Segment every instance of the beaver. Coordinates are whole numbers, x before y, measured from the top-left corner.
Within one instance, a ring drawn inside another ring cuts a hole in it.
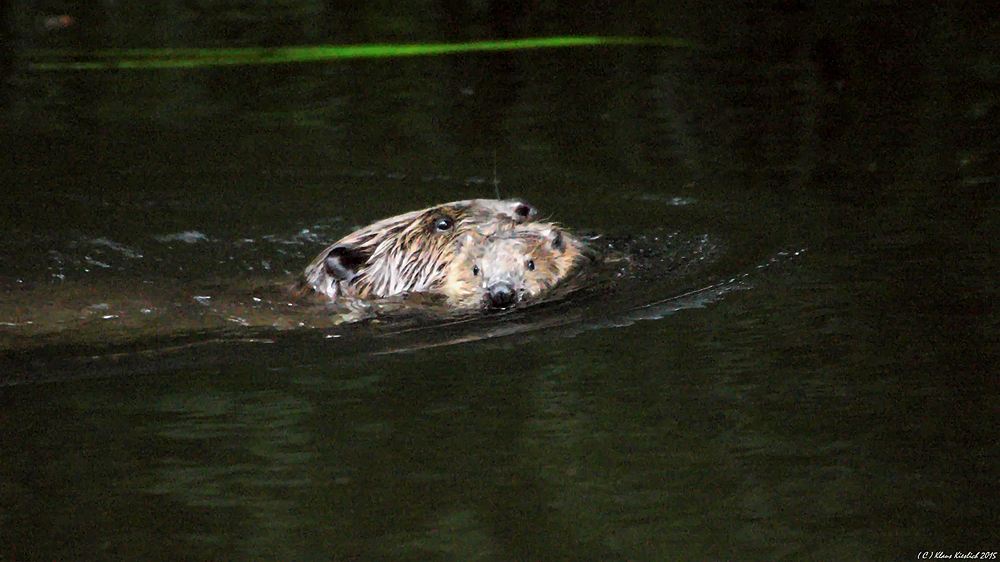
[[[350,234],[322,251],[304,271],[303,286],[324,295],[332,301],[346,297],[363,300],[393,297],[416,293],[435,293],[446,277],[448,267],[462,251],[463,243],[473,247],[475,241],[535,220],[539,212],[532,205],[517,199],[500,200],[476,199],[447,203],[381,220]]]
[[[467,237],[461,246],[461,251],[454,262],[446,269],[447,275],[438,291],[445,295],[449,305],[456,309],[502,309],[534,301],[542,297],[551,296],[552,291],[597,258],[596,254],[585,242],[552,223],[530,223],[476,239]]]

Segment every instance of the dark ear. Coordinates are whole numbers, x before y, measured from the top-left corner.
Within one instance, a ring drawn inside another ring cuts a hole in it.
[[[364,265],[371,256],[370,252],[362,251],[350,246],[336,246],[329,251],[324,259],[324,264],[326,272],[337,280],[349,280],[355,276],[360,268]]]
[[[565,250],[565,242],[561,231],[555,228],[552,232],[552,238],[551,242],[554,249],[561,252]]]
[[[517,201],[517,202],[514,208],[514,217],[512,217],[517,223],[527,222],[534,219],[538,213],[535,207],[523,201]]]

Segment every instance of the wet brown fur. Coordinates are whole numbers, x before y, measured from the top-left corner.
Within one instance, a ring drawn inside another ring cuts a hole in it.
[[[457,309],[492,308],[498,305],[493,299],[498,286],[501,293],[512,292],[511,300],[501,303],[500,307],[512,306],[533,301],[546,296],[595,258],[593,251],[581,240],[552,223],[529,223],[476,240],[467,240],[460,254],[448,270],[446,279],[439,290],[447,296],[448,304]]]
[[[303,285],[335,301],[344,298],[363,299],[378,299],[416,293],[439,293],[448,273],[448,268],[463,251],[463,246],[473,247],[476,241],[529,223],[537,217],[536,209],[523,201],[478,199],[452,202],[384,219],[352,233],[324,250],[305,270]]]

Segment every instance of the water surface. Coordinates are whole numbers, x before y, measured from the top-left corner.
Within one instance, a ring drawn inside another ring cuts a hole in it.
[[[13,560],[914,560],[923,552],[996,551],[998,397],[996,379],[996,61],[974,14],[919,15],[896,7],[862,5],[850,18],[831,7],[698,11],[693,23],[668,14],[633,14],[624,27],[663,27],[712,47],[698,52],[636,47],[155,72],[37,73],[22,65],[7,77],[0,182],[0,558]],[[655,271],[595,294],[503,314],[429,322],[405,318],[343,325],[260,289],[289,282],[326,244],[375,219],[454,199],[520,196],[572,230],[642,242],[692,266],[675,276]],[[393,29],[420,38],[500,32],[475,10],[439,29],[416,15],[347,20],[348,32],[308,22],[297,42],[367,40]],[[191,27],[180,12],[157,24],[173,42],[198,41],[217,32],[236,43],[286,39],[235,34],[230,16],[210,13],[221,28]],[[564,33],[571,16],[506,14],[528,28]],[[27,47],[73,41],[30,26],[35,15],[17,15]],[[101,24],[128,38],[126,9]]]

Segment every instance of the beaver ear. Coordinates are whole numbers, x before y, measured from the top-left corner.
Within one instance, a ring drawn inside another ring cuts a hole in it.
[[[527,222],[534,219],[537,216],[538,212],[536,208],[526,202],[519,200],[515,200],[514,213],[514,217],[512,217],[516,222],[520,223]]]
[[[337,246],[330,250],[324,260],[324,265],[328,274],[339,280],[348,280],[352,278],[357,274],[357,270],[367,262],[371,255],[370,252],[365,252],[350,246]]]
[[[553,229],[550,234],[551,234],[551,239],[552,247],[556,250],[560,252],[565,251],[565,242],[561,230]]]

